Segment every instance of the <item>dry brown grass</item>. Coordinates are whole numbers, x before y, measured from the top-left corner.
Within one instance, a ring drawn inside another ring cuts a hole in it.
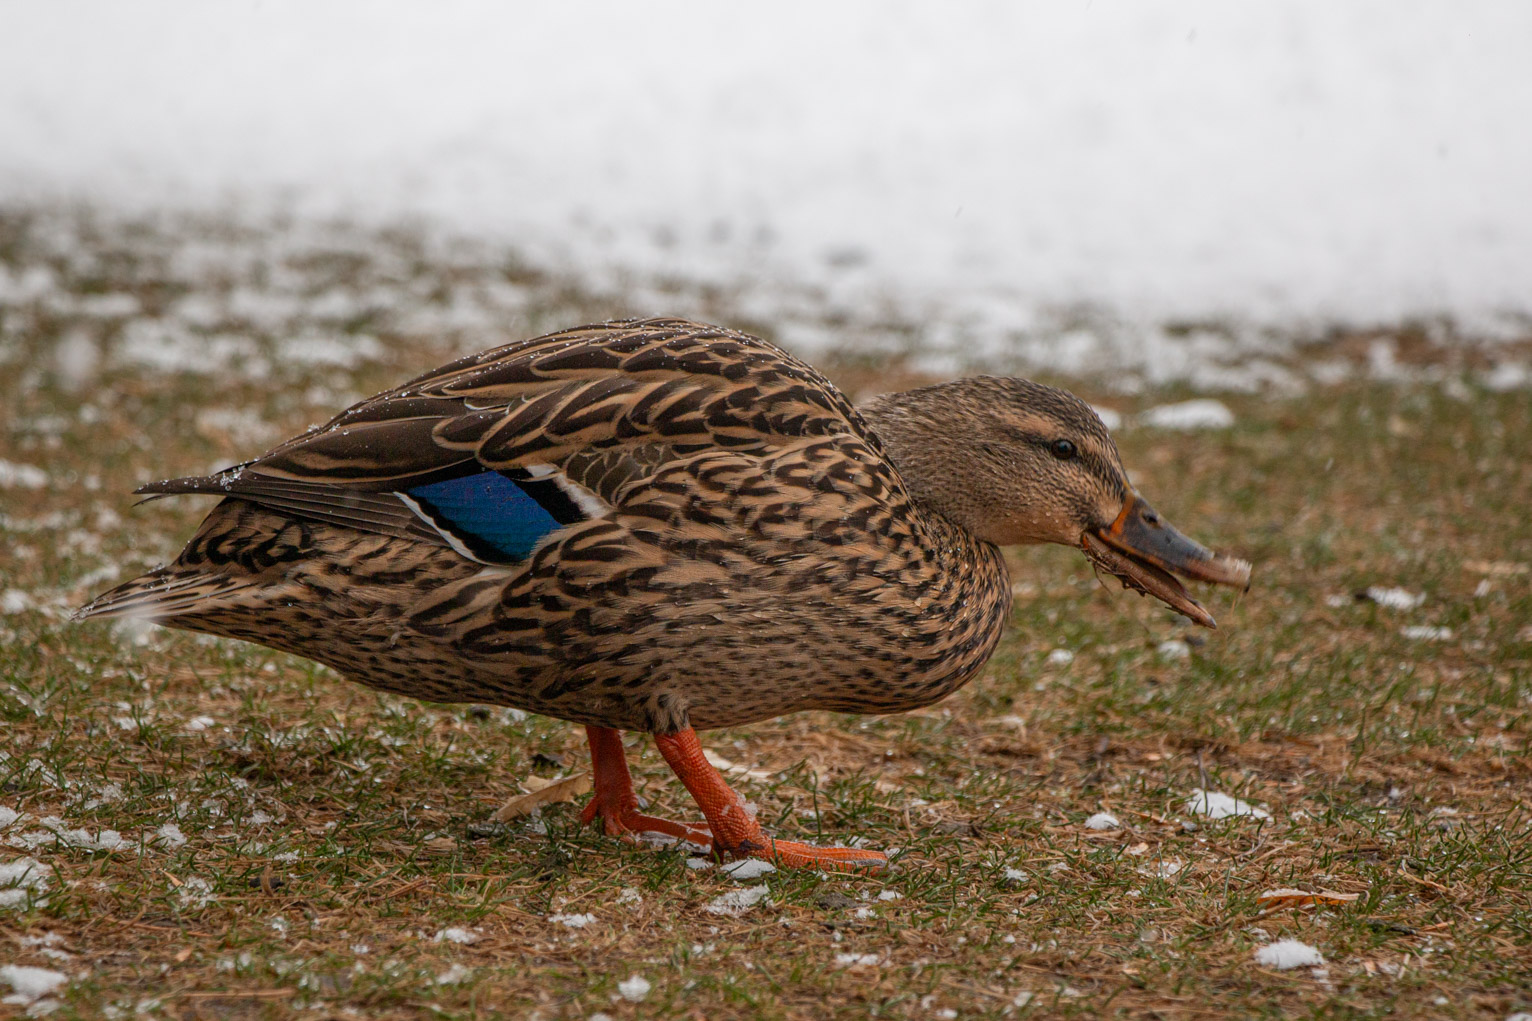
[[[1525,394],[1353,383],[1296,397],[1230,397],[1239,425],[1218,433],[1123,432],[1123,452],[1144,492],[1188,533],[1257,561],[1256,588],[1243,600],[1214,599],[1220,631],[1195,636],[1154,606],[1101,585],[1071,550],[1029,550],[1014,559],[1018,599],[1011,633],[984,675],[938,708],[901,717],[805,715],[704,737],[722,756],[770,775],[738,782],[777,833],[901,848],[887,875],[863,878],[781,873],[742,885],[671,850],[629,846],[577,827],[573,805],[499,828],[486,820],[521,778],[584,768],[578,730],[554,721],[376,696],[306,662],[243,645],[69,624],[63,615],[119,566],[122,577],[172,554],[202,509],[187,500],[128,510],[134,484],[250,454],[249,422],[271,422],[271,440],[446,354],[415,335],[378,329],[382,351],[348,371],[272,363],[264,380],[236,370],[192,377],[123,366],[75,383],[55,370],[57,347],[85,322],[109,352],[122,334],[41,302],[1,333],[13,368],[0,383],[1,457],[47,468],[45,486],[0,488],[0,590],[21,592],[0,620],[0,805],[29,815],[0,833],[0,861],[31,854],[49,868],[47,900],[0,912],[0,962],[62,969],[71,976],[57,1016],[218,1018],[475,1016],[768,1018],[1110,1015],[1168,1018],[1292,1015],[1497,1018],[1532,1006],[1532,833],[1530,829],[1532,657],[1532,407]],[[165,269],[106,260],[95,282],[64,278],[74,294],[129,292],[167,307],[182,286]],[[609,314],[591,298],[518,274],[533,296],[517,333]],[[644,738],[629,747],[644,792],[662,811],[690,815],[685,796]],[[1254,948],[1281,937],[1321,948],[1328,966],[1277,973],[1255,963]],[[1262,805],[1272,818],[1211,820],[1186,811],[1199,786]],[[1353,903],[1264,912],[1257,896],[1279,886],[1359,894]],[[48,815],[88,834],[118,830],[124,845],[106,852],[38,836]],[[829,368],[857,390],[921,381],[914,372],[877,373],[849,359]],[[1399,585],[1426,598],[1403,612],[1352,598],[1370,585]],[[762,881],[770,897],[736,917],[708,911],[715,899]],[[355,275],[367,267],[308,255],[301,272]],[[0,245],[14,269],[33,257],[13,226]],[[1165,395],[1123,400],[1076,381],[1086,395],[1129,411]],[[635,973],[653,988],[635,1004],[617,986]],[[1441,641],[1405,637],[1412,624],[1450,628]],[[1082,823],[1107,810],[1123,825],[1101,832]],[[469,945],[434,939],[451,926],[477,934]],[[153,838],[170,822],[187,837],[180,847]],[[551,918],[588,913],[596,920],[575,930]]]

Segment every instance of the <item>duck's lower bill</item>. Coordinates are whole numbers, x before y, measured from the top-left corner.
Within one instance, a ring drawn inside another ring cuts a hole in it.
[[[1169,525],[1136,493],[1129,497],[1117,519],[1110,526],[1082,534],[1082,548],[1092,562],[1121,580],[1124,586],[1155,597],[1201,626],[1216,628],[1216,621],[1175,576],[1248,590],[1252,567],[1247,561],[1208,550]]]

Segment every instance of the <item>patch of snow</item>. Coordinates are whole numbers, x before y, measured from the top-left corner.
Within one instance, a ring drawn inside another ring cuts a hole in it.
[[[39,489],[47,485],[48,479],[47,473],[36,466],[0,459],[0,488],[14,488]]]
[[[212,716],[200,715],[188,719],[184,725],[184,729],[189,732],[199,732],[204,731],[216,724],[216,720]]]
[[[151,839],[151,842],[169,850],[173,850],[183,846],[187,843],[187,838],[176,823],[166,823],[158,828]]]
[[[1121,822],[1113,815],[1106,812],[1098,812],[1087,819],[1084,823],[1085,828],[1093,830],[1113,830],[1121,828]]]
[[[48,816],[37,821],[45,830],[24,833],[10,839],[7,843],[29,849],[51,844],[56,844],[89,850],[106,851],[118,850],[128,845],[117,830],[103,829],[96,836],[83,828],[68,828],[62,819],[56,816]]]
[[[699,857],[691,857],[686,860],[686,867],[691,870],[698,871],[712,868],[715,864],[711,859]]]
[[[4,829],[23,818],[23,814],[6,806],[0,805],[0,829]]]
[[[1164,660],[1180,660],[1187,659],[1190,655],[1190,646],[1184,641],[1177,639],[1171,639],[1160,642],[1157,648],[1157,653]]]
[[[883,889],[878,895],[878,900],[890,902],[899,900],[903,898],[903,894],[898,891],[890,889]]]
[[[471,972],[460,963],[454,963],[448,969],[437,976],[433,982],[438,985],[460,984],[471,976]]]
[[[6,965],[0,967],[0,980],[9,983],[14,992],[0,1001],[8,1004],[27,1005],[53,993],[67,981],[67,975],[46,969],[28,966]]]
[[[1139,874],[1160,879],[1169,879],[1179,874],[1185,867],[1185,863],[1172,860],[1163,860],[1156,863],[1153,869],[1138,869]]]
[[[617,905],[632,904],[641,904],[643,899],[639,889],[632,887],[625,887],[620,892],[615,902]]]
[[[1526,364],[1506,361],[1499,363],[1491,370],[1480,375],[1480,381],[1484,387],[1492,391],[1501,392],[1532,387],[1532,367]]]
[[[162,318],[138,318],[125,324],[113,350],[112,363],[119,366],[165,372],[183,372],[201,375],[215,375],[235,368],[252,377],[265,376],[269,370],[254,339],[247,336],[224,334],[208,336],[189,330],[179,322]]]
[[[0,909],[17,909],[45,894],[49,887],[50,868],[31,857],[23,857],[7,862],[0,862]]]
[[[16,589],[9,589],[0,594],[0,614],[11,615],[22,613],[35,608],[36,602],[30,594],[22,590]]]
[[[344,368],[353,367],[362,362],[379,358],[385,350],[376,338],[362,335],[346,336],[309,335],[285,339],[279,346],[278,359],[279,363],[289,362],[298,364]]]
[[[776,867],[770,862],[762,859],[749,858],[723,865],[720,871],[737,881],[742,882],[752,881],[766,875],[777,871]]]
[[[1380,606],[1397,610],[1409,610],[1418,607],[1424,603],[1426,596],[1422,593],[1413,593],[1403,588],[1393,587],[1372,586],[1366,589],[1363,594],[1366,599]]]
[[[577,913],[573,914],[555,914],[548,916],[547,921],[573,929],[580,929],[596,922],[598,918],[592,913]]]
[[[1051,664],[1061,666],[1066,666],[1073,662],[1075,654],[1067,649],[1059,648],[1051,651],[1046,660]]]
[[[94,796],[85,801],[83,807],[87,810],[92,810],[107,804],[114,803],[123,799],[124,793],[120,785],[114,782],[109,782],[99,788]]]
[[[1109,432],[1115,432],[1121,429],[1124,421],[1121,413],[1109,408],[1093,405],[1092,408]]]
[[[1314,947],[1299,941],[1289,939],[1279,941],[1256,949],[1254,956],[1256,963],[1279,970],[1287,970],[1303,967],[1315,967],[1324,965],[1324,959],[1319,950]]]
[[[112,621],[111,632],[114,637],[135,647],[148,647],[154,640],[155,632],[161,628],[151,620],[135,617],[123,617]],[[132,729],[139,726],[129,718],[119,716],[114,722],[126,729]]]
[[[177,899],[181,908],[195,910],[206,906],[217,898],[211,884],[208,880],[198,877],[193,877],[184,881],[177,891]]]
[[[199,431],[226,434],[244,444],[259,446],[277,438],[277,428],[262,418],[251,408],[232,408],[219,406],[201,409],[196,413],[195,424]]]
[[[46,932],[39,936],[26,936],[20,937],[21,946],[37,948],[39,954],[51,960],[65,962],[73,960],[75,955],[61,949],[57,946],[63,942],[63,937],[55,932]]]
[[[1443,626],[1421,625],[1404,626],[1400,632],[1402,636],[1408,639],[1420,641],[1444,641],[1452,639],[1454,634],[1453,629]]]
[[[1136,418],[1139,424],[1156,428],[1184,430],[1228,428],[1236,422],[1232,411],[1220,401],[1209,399],[1196,399],[1149,408]]]
[[[704,906],[704,910],[714,915],[736,916],[741,915],[758,904],[769,899],[769,888],[765,883],[756,886],[730,891],[710,901]]]
[[[652,987],[649,981],[637,974],[633,974],[628,979],[618,983],[618,991],[622,998],[630,1002],[636,1003],[644,1000],[650,992]]]
[[[449,927],[438,931],[433,938],[433,942],[450,942],[465,945],[470,945],[479,941],[482,937],[477,932],[459,927]]]
[[[1021,869],[1011,867],[1007,867],[1004,871],[1004,879],[1013,882],[1026,882],[1030,877],[1028,873]]]
[[[883,961],[878,953],[844,953],[835,955],[834,962],[836,966],[844,968],[864,966],[878,966]]]
[[[1206,791],[1195,787],[1185,803],[1185,809],[1193,814],[1206,816],[1213,819],[1220,819],[1230,817],[1250,817],[1258,819],[1271,819],[1270,813],[1262,808],[1219,792]]]

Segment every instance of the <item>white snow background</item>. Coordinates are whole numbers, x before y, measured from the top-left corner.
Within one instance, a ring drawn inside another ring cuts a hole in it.
[[[788,314],[782,294],[813,287],[855,316],[885,308],[962,325],[980,337],[1086,306],[1129,325],[1218,319],[1294,332],[1439,316],[1469,335],[1526,337],[1532,316],[1532,108],[1532,5],[1507,0],[1406,7],[1381,0],[1250,5],[1207,2],[982,3],[784,2],[764,8],[670,2],[553,4],[149,0],[132,4],[82,1],[9,6],[0,35],[0,203],[83,199],[115,209],[252,208],[383,223],[409,218],[515,245],[535,260],[603,282],[629,274],[717,281],[755,292],[762,317]]]

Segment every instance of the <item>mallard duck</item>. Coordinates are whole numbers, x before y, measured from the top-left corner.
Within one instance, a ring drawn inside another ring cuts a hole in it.
[[[584,724],[593,758],[594,794],[582,817],[617,835],[657,834],[706,846],[719,855],[765,857],[790,866],[865,869],[887,861],[878,851],[773,840],[705,757],[695,730],[735,726],[808,709],[882,714],[931,705],[971,679],[994,650],[1012,605],[1002,545],[1052,542],[1080,548],[1100,567],[1208,628],[1215,621],[1173,575],[1246,588],[1249,564],[1208,551],[1171,528],[1133,489],[1106,428],[1088,405],[1065,391],[1020,379],[981,376],[878,397],[856,408],[813,367],[747,334],[680,320],[652,319],[581,327],[467,356],[365,401],[259,457],[213,475],[156,482],[137,492],[221,497],[176,561],[103,594],[78,617],[146,616],[164,625],[245,640],[317,660],[370,687],[434,701],[499,704]],[[702,810],[705,823],[679,823],[641,813],[623,753],[620,731],[647,731]]]

